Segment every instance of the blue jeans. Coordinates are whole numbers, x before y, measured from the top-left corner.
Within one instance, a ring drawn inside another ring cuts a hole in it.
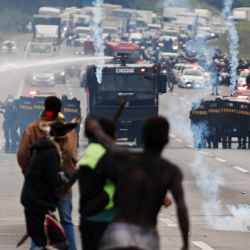
[[[69,243],[69,250],[77,250],[75,238],[75,233],[74,226],[72,220],[72,191],[71,191],[68,193],[63,197],[60,200],[57,207],[58,209],[61,224],[63,227],[67,236]],[[35,250],[35,245],[33,241],[31,243],[30,250]]]

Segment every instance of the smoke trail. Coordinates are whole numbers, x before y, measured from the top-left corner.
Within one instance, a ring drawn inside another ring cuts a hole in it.
[[[93,42],[95,50],[95,55],[100,56],[104,56],[104,46],[102,36],[102,27],[101,29],[102,13],[101,4],[103,4],[104,0],[96,0],[92,3],[95,7],[93,10],[93,20],[92,24],[93,36]],[[105,62],[105,61],[101,59],[101,60],[98,61],[96,65],[97,67],[96,72],[97,82],[100,83],[102,82],[102,70],[104,66]]]
[[[222,12],[222,16],[224,17],[225,21],[229,27],[229,38],[228,36],[229,44],[229,51],[231,59],[230,66],[230,89],[232,94],[234,92],[237,79],[237,68],[239,64],[238,56],[239,50],[239,39],[236,27],[234,21],[228,19],[229,15],[230,16],[232,11],[232,7],[234,0],[224,0],[224,8]]]

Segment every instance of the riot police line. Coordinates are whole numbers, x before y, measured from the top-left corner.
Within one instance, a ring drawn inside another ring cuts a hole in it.
[[[231,149],[233,141],[237,143],[237,149],[250,149],[250,103],[247,101],[241,101],[222,99],[218,99],[216,100],[206,101],[202,100],[201,102],[192,104],[192,108],[190,112],[191,129],[193,134],[194,146],[197,148],[218,148]]]
[[[3,115],[3,126],[5,145],[5,152],[15,152],[18,146],[20,138],[27,126],[32,122],[37,120],[44,109],[44,101],[47,96],[37,96],[31,97],[21,96],[17,99],[15,99],[10,94],[4,102],[0,102],[0,111]],[[80,101],[75,98],[70,99],[69,100],[65,94],[62,98],[62,112],[64,116],[66,121],[70,121],[74,118],[78,118],[82,116],[81,115]],[[78,146],[79,144],[79,128],[78,131]]]

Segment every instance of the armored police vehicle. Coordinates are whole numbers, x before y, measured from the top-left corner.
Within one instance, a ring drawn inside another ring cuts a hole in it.
[[[159,98],[158,99],[159,94],[166,93],[166,76],[160,74],[160,66],[151,64],[128,64],[122,63],[122,65],[118,64],[106,64],[102,72],[102,82],[98,83],[96,76],[96,67],[92,65],[87,68],[83,81],[82,86],[86,87],[88,95],[87,114],[112,118],[120,104],[122,102],[126,100],[127,103],[120,117],[117,122],[117,133],[118,143],[123,144],[126,146],[141,146],[141,130],[143,122],[147,117],[158,114]]]

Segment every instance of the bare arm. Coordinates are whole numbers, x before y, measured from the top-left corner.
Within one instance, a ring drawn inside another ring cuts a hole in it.
[[[86,118],[85,123],[85,129],[94,134],[95,136],[99,142],[101,144],[112,153],[119,152],[123,152],[124,150],[119,147],[115,144],[114,140],[104,133],[97,120],[93,118]]]
[[[181,173],[174,181],[171,189],[174,199],[176,203],[176,209],[180,230],[181,228],[181,232],[183,241],[183,246],[182,250],[188,250],[189,248],[189,221],[187,208],[184,199],[184,194],[182,186],[182,178]]]

